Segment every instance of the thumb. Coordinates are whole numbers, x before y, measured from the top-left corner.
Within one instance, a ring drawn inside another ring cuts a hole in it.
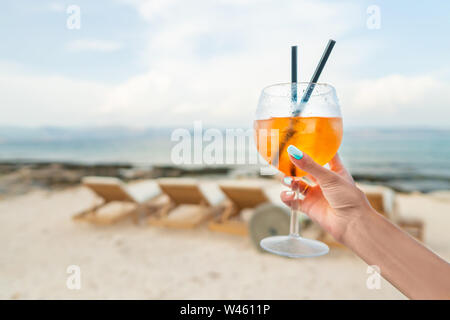
[[[291,161],[295,166],[308,173],[316,179],[319,185],[324,186],[336,183],[341,179],[337,174],[325,168],[314,161],[310,156],[303,152],[293,145],[290,145],[287,149]]]

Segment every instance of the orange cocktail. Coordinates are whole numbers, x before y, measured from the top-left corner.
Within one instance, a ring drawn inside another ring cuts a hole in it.
[[[341,143],[343,132],[342,118],[338,117],[274,117],[269,119],[257,120],[254,121],[254,125],[256,144],[259,152],[268,162],[286,175],[300,177],[305,176],[305,172],[295,167],[290,161],[286,150],[289,145],[294,145],[312,157],[318,163],[323,165],[329,162],[336,153]]]

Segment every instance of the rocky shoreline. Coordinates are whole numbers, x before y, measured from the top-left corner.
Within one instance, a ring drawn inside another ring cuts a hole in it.
[[[229,174],[232,169],[227,167],[207,168],[184,168],[173,166],[159,165],[161,166],[137,166],[125,163],[103,164],[58,163],[50,162],[5,162],[0,162],[0,197],[22,194],[37,189],[46,189],[50,190],[64,188],[74,186],[80,184],[81,180],[84,176],[106,176],[119,178],[127,182],[133,180],[166,177],[201,176],[225,176]]]
[[[116,177],[128,182],[133,180],[166,177],[175,177],[198,176],[223,178],[228,177],[246,176],[254,177],[258,176],[258,169],[251,167],[222,166],[218,167],[181,167],[170,165],[137,166],[129,163],[111,163],[89,164],[61,162],[37,162],[15,161],[2,161],[0,165],[0,197],[22,194],[38,189],[51,190],[75,186],[80,184],[82,177],[91,175]],[[397,177],[381,175],[353,173],[355,180],[360,182],[385,185],[399,192],[411,192],[415,191],[426,192],[449,189],[450,179],[443,177],[439,179],[430,179],[426,177],[412,176]]]

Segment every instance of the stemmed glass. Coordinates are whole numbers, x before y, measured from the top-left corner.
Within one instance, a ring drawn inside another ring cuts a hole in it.
[[[340,108],[335,89],[330,84],[300,82],[271,85],[263,89],[258,104],[254,125],[256,144],[259,152],[266,161],[287,176],[292,177],[292,189],[295,193],[295,199],[302,199],[306,190],[300,190],[300,179],[308,185],[308,180],[304,178],[306,173],[292,164],[286,151],[289,145],[294,145],[313,158],[317,163],[324,165],[330,161],[337,151],[341,143],[343,132],[343,126]],[[300,236],[299,210],[295,204],[291,208],[290,234],[286,236],[272,236],[264,239],[259,243],[263,249],[279,255],[297,258],[318,256],[328,253],[329,249],[327,245],[317,240],[307,239]],[[293,103],[292,96],[302,96],[308,90],[310,94],[309,100],[300,106]],[[312,85],[314,91],[310,91]]]

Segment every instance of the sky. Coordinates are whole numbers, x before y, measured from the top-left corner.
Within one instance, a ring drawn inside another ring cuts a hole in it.
[[[267,85],[290,81],[290,45],[299,45],[299,80],[309,80],[329,38],[338,41],[319,80],[332,84],[337,91],[346,127],[427,127],[450,128],[450,40],[449,1],[403,1],[245,0],[69,0],[3,0],[0,7],[0,125],[29,127],[52,126],[72,127],[95,126],[166,127],[189,127],[198,119],[208,126],[231,127],[251,127],[261,89]],[[72,5],[79,7],[79,28],[74,28]],[[374,16],[373,5],[379,12]]]

